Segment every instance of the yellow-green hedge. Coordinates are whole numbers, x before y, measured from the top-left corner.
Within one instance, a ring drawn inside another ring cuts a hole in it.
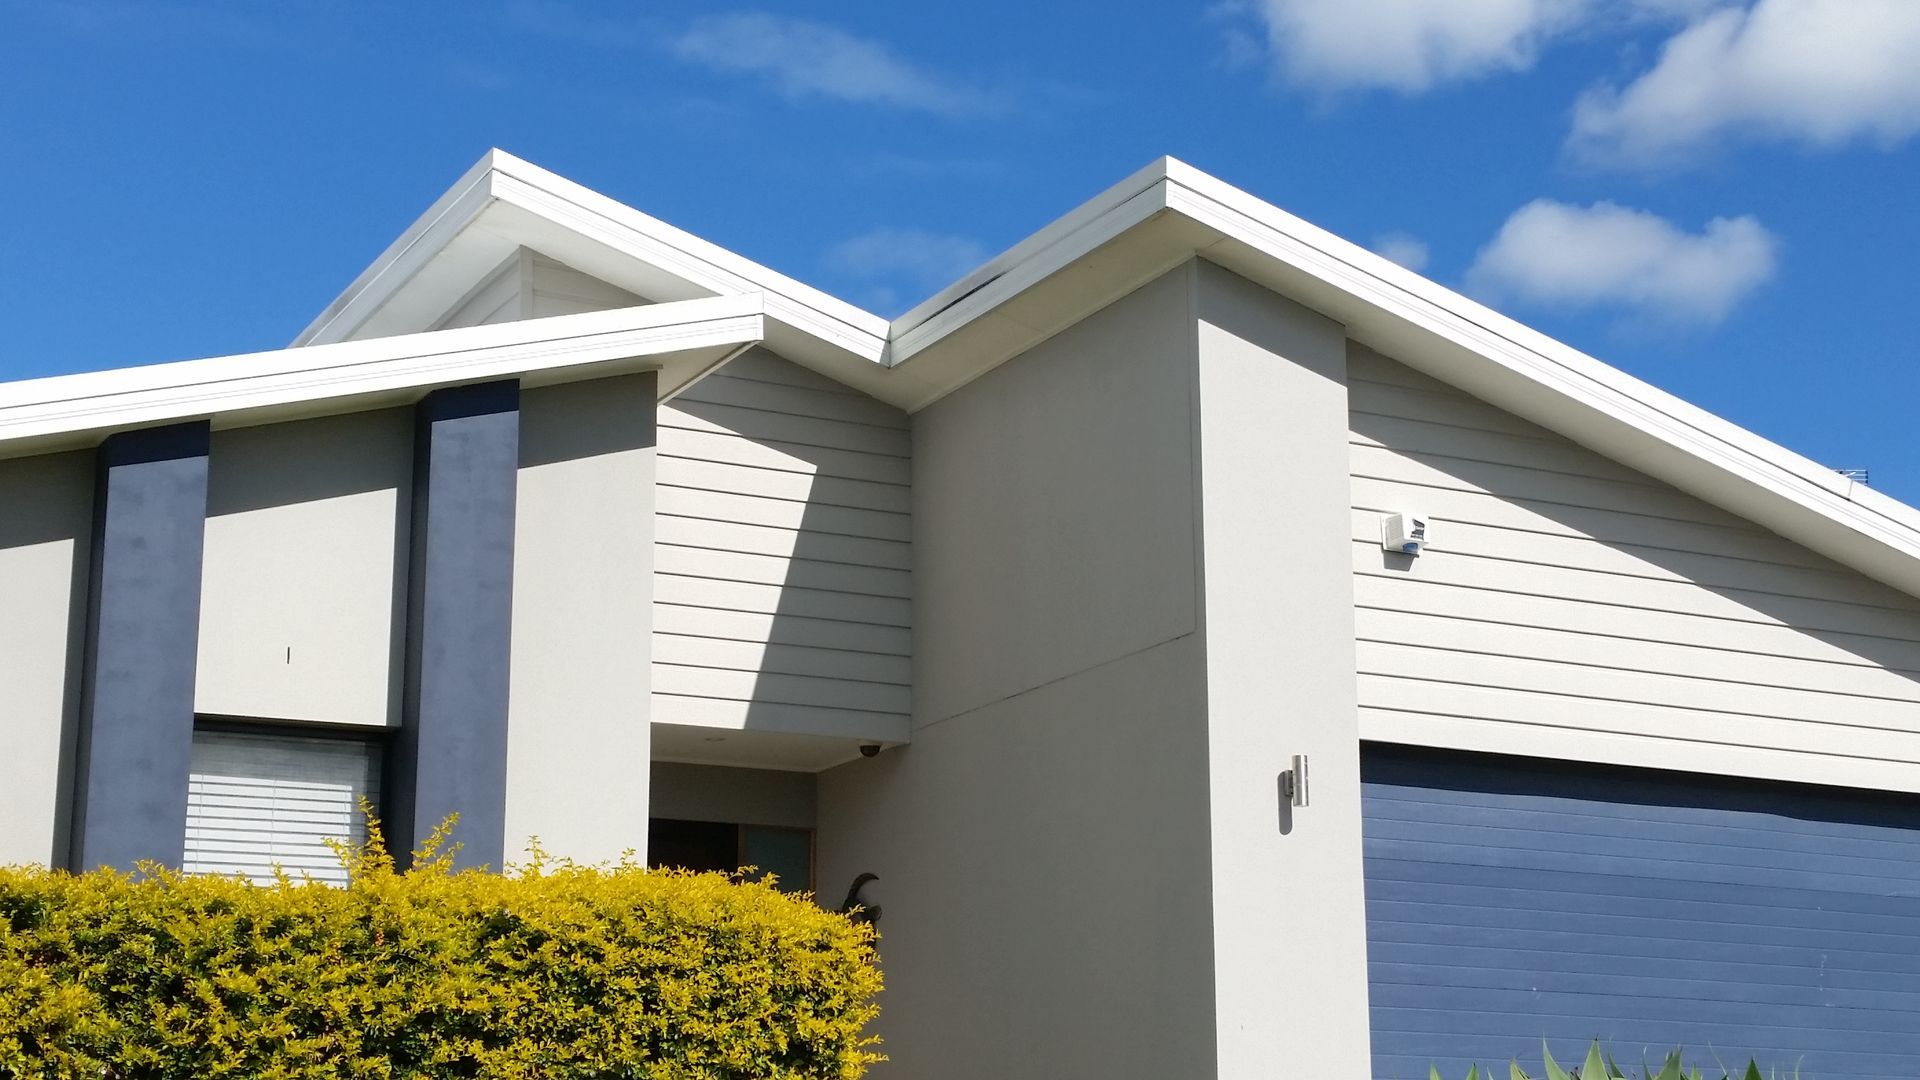
[[[195,1078],[448,1077],[849,1080],[879,1058],[865,1030],[880,986],[869,929],[761,883],[741,883],[722,875],[650,871],[632,864],[594,869],[536,859],[512,876],[450,871],[442,858],[402,875],[376,847],[352,854],[353,883],[344,889],[285,881],[270,887],[149,869],[141,876],[0,868],[0,1076],[164,1080]]]

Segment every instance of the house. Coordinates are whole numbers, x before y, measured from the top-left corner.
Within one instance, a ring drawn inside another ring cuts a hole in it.
[[[556,855],[770,868],[834,904],[858,873],[878,874],[890,1077],[1413,1077],[1608,1039],[1623,1060],[1678,1044],[1845,1080],[1920,1072],[1920,514],[1175,161],[1157,161],[890,323],[496,150],[478,163],[283,350],[0,385],[0,860],[335,874],[323,840],[353,835],[355,800],[372,799],[404,846],[455,811],[463,861],[499,867],[534,837]]]

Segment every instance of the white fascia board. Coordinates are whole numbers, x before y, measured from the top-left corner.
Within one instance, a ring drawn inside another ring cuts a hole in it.
[[[1010,295],[1034,283],[1150,215],[1165,204],[1157,194],[1175,160],[1163,157],[1125,178],[893,320],[890,328],[891,362],[895,367],[917,351],[913,342],[939,337],[938,323],[956,326],[968,321],[965,312],[980,312],[992,307],[987,295]]]
[[[412,400],[434,387],[513,377],[532,385],[661,368],[671,357],[703,372],[764,338],[764,315],[759,295],[744,294],[507,323],[55,377],[0,384],[0,457],[85,445],[110,431],[208,417],[221,427]]]
[[[993,261],[971,276],[979,279],[968,288],[944,291],[935,301],[955,292],[945,305],[924,304],[902,317],[889,353],[889,366],[899,367],[949,333],[1001,307],[1005,303],[1134,228],[1166,208],[1165,183],[1161,182],[1135,193],[1103,213],[1084,221],[1058,222],[1056,226],[1070,226],[1053,236],[1053,226],[1034,237],[1047,242],[1032,247],[1022,258],[1009,259],[1019,248]]]

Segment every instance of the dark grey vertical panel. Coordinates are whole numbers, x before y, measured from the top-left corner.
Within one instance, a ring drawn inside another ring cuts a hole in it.
[[[461,844],[459,865],[500,867],[503,858],[508,690],[516,491],[519,450],[519,390],[517,380],[437,390],[417,410],[404,718],[389,770],[390,839],[396,852],[407,852],[451,813],[460,815],[453,838]]]
[[[1435,1062],[1448,1077],[1464,1075],[1469,1060],[1503,1071],[1508,1058],[1537,1061],[1544,1038],[1565,1065],[1600,1037],[1624,1064],[1683,1045],[1702,1068],[1754,1058],[1784,1074],[1835,1080],[1887,1080],[1920,1076],[1920,800],[1906,796],[1489,756],[1371,747],[1362,762],[1374,1074],[1382,1080],[1423,1080]]]
[[[99,449],[80,729],[77,748],[71,862],[77,870],[105,866],[127,869],[140,859],[178,865],[182,857],[190,764],[208,468],[209,425],[205,421],[111,435]]]

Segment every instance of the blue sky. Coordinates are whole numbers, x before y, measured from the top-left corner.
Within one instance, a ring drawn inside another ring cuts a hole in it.
[[[1877,488],[1920,501],[1920,443],[1906,435],[1920,390],[1914,297],[1920,232],[1920,2],[1889,0],[1266,0],[1108,4],[601,4],[514,0],[394,5],[0,1],[0,193],[12,209],[0,236],[0,379],[280,347],[487,147],[496,145],[846,299],[890,316],[1158,155],[1170,153],[1355,241],[1379,247],[1553,335],[1828,465],[1871,467]]]

